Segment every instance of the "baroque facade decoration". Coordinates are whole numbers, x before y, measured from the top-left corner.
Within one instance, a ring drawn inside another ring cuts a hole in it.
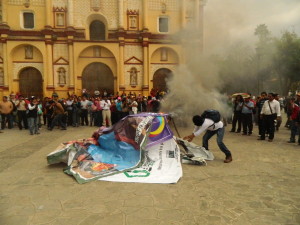
[[[70,93],[81,95],[83,88],[92,93],[97,89],[101,91],[106,90],[110,93],[133,92],[148,95],[151,89],[159,82],[165,82],[164,78],[176,70],[177,66],[185,61],[183,51],[184,47],[172,37],[189,22],[193,20],[202,27],[204,0],[77,0],[8,0],[0,2],[0,97],[13,92],[18,93],[25,92],[29,95],[31,85],[42,87],[40,93],[33,93],[42,97],[49,96],[54,92],[58,93],[60,97],[66,97]],[[165,88],[166,84],[159,83],[159,88]]]

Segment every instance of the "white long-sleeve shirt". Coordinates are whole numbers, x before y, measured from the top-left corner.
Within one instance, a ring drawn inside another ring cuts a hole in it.
[[[107,101],[103,100],[100,102],[101,109],[102,108],[104,110],[109,110],[111,105],[111,104],[110,100],[105,100]]]
[[[271,101],[268,100],[264,102],[262,109],[260,114],[269,115],[276,113],[278,115],[276,116],[281,116],[280,108],[280,104],[277,100],[273,99],[275,100]],[[272,113],[270,109],[270,108],[271,106],[272,111]],[[270,103],[270,107],[269,107],[269,103]]]
[[[210,119],[206,118],[203,123],[202,126],[195,126],[193,133],[196,136],[200,135],[203,132],[207,130],[213,131],[223,127],[224,126],[222,121],[220,121],[216,123],[214,123],[214,121]]]

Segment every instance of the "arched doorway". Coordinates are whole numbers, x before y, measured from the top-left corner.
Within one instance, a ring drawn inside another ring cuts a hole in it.
[[[20,72],[19,77],[19,89],[21,94],[25,97],[35,96],[39,98],[43,98],[43,80],[40,71],[35,68],[31,67],[27,67]]]
[[[114,93],[114,78],[113,74],[111,70],[108,66],[104,64],[99,62],[94,62],[96,63],[92,63],[85,67],[83,71],[82,80],[82,89],[86,89],[88,92],[92,94],[96,90],[102,91],[105,90],[109,93]]]
[[[90,40],[105,40],[105,27],[104,23],[98,20],[93,21],[90,25]]]
[[[158,69],[154,74],[153,79],[153,88],[158,90],[161,91],[167,91],[167,80],[170,79],[173,75],[172,71],[168,69],[164,68],[160,68],[162,69]]]

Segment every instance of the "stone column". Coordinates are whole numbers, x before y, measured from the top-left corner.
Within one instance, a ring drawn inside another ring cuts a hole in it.
[[[47,78],[47,89],[49,90],[54,89],[54,82],[53,65],[52,48],[52,44],[49,40],[49,42],[46,42],[46,47],[47,63],[46,62],[47,66],[46,65],[47,70],[45,71],[45,75]]]
[[[46,26],[48,26],[53,27],[54,23],[53,25],[53,9],[52,0],[46,0],[46,9],[45,7],[46,13]]]
[[[74,79],[75,81],[74,74],[74,55],[73,42],[69,41],[68,44],[69,61],[69,89],[74,89]]]
[[[147,8],[148,4],[148,0],[143,0],[143,30],[148,30],[148,23],[147,25],[148,13]]]
[[[119,90],[124,90],[125,88],[124,70],[124,44],[125,46],[124,42],[120,42],[119,47],[119,71],[118,69],[119,77],[118,75],[119,81]]]
[[[9,85],[8,80],[9,82],[8,75],[8,61],[7,46],[6,40],[2,43],[3,49],[2,47],[3,51],[3,64],[4,80],[4,88],[8,88]]]
[[[143,94],[147,96],[149,91],[149,69],[148,65],[149,59],[148,54],[149,56],[149,49],[148,38],[144,38],[143,41],[143,85],[142,90],[143,88]]]
[[[124,0],[118,0],[118,23],[119,29],[124,29]]]
[[[7,24],[7,0],[6,2],[2,1],[2,24]]]
[[[67,19],[68,17],[68,26],[73,26],[73,1],[75,0],[68,0],[67,15],[68,15]]]

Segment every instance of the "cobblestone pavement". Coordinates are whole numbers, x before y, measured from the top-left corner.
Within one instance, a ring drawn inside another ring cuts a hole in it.
[[[48,166],[46,160],[46,155],[53,151],[61,142],[82,138],[90,137],[95,128],[90,126],[81,128],[70,128],[66,131],[57,130],[49,131],[43,129],[40,135],[29,135],[28,131],[15,129],[11,130],[4,130],[0,135],[1,144],[0,149],[1,154],[0,175],[0,225],[100,225],[104,224],[119,225],[193,225],[197,224],[268,225],[283,225],[300,224],[300,146],[296,144],[288,144],[289,131],[284,127],[276,134],[274,142],[257,141],[257,129],[251,137],[228,132],[229,126],[225,135],[225,143],[233,154],[233,163],[223,164],[224,154],[219,151],[214,137],[210,142],[210,147],[216,158],[206,166],[183,165],[183,176],[177,184],[155,184],[121,183],[98,181],[80,185],[70,176],[63,173],[64,164]],[[181,136],[189,134],[190,129],[179,128]],[[201,137],[196,137],[195,143],[201,144]]]

